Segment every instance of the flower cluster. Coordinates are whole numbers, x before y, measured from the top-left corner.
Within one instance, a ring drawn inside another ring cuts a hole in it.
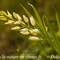
[[[27,39],[32,40],[40,40],[40,36],[39,38],[38,36],[40,32],[36,27],[35,29],[35,24],[36,24],[34,19],[33,16],[32,16],[28,18],[27,18],[24,14],[22,19],[21,16],[18,14],[14,12],[13,11],[13,15],[12,16],[8,10],[7,13],[3,11],[1,11],[0,14],[0,20],[2,20],[6,22],[3,24],[10,24],[8,25],[14,24],[15,26],[10,29],[13,30],[19,30],[21,34],[25,35],[29,35],[29,38]]]

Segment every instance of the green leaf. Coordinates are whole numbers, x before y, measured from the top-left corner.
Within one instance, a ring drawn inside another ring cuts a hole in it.
[[[53,8],[55,11],[56,18],[59,31],[60,34],[60,23],[57,12],[55,8],[53,6]]]
[[[32,4],[28,3],[32,8],[33,9],[38,21],[40,23],[40,27],[43,29],[44,29],[42,21],[38,13],[35,8]]]
[[[60,54],[60,44],[57,36],[56,35],[56,34],[48,20],[47,18],[46,20],[47,24],[51,35],[53,39],[53,43],[55,46],[56,51],[57,49],[58,54]],[[43,17],[48,18],[46,16]]]
[[[51,38],[48,34],[48,32],[46,32],[44,24],[39,15],[35,8],[32,4],[28,3],[32,8],[33,9],[35,14],[37,18],[37,21],[35,18],[36,24],[36,29],[37,27],[40,31],[42,36],[43,36],[44,40],[46,40],[58,53],[59,54],[60,54],[60,50],[59,52],[60,49],[60,46],[59,41],[55,33],[48,20],[46,20],[47,22],[47,26],[48,24],[49,29],[54,41],[52,42]],[[28,17],[32,16],[25,7],[24,7],[20,4],[28,16]],[[53,44],[53,42],[54,42],[54,43]]]
[[[29,17],[31,17],[32,16],[25,7],[21,4],[20,3],[21,6],[24,10],[28,16]]]
[[[52,43],[46,31],[44,24],[39,15],[37,11],[33,5],[29,3],[28,3],[32,8],[33,9],[35,14],[37,18],[36,22],[37,26],[37,27],[41,32],[41,33],[46,41],[51,45]],[[38,20],[38,21],[37,22],[37,20]]]

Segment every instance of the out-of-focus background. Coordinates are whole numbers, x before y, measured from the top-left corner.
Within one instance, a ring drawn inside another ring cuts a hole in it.
[[[26,3],[28,2],[34,5],[41,17],[45,14],[48,18],[50,20],[55,20],[55,13],[53,8],[51,7],[55,7],[58,13],[60,19],[60,0],[0,0],[0,12],[2,10],[6,12],[7,10],[12,14],[14,12],[18,13],[21,17],[24,13],[26,16],[26,14],[20,5],[21,4],[25,7],[26,7],[27,10],[31,13],[32,13],[33,17],[34,15],[32,8]],[[12,25],[4,25],[4,22],[2,21],[0,21],[0,54],[6,54],[6,52],[11,52],[15,51],[15,53],[19,45],[21,50],[25,50],[29,45],[30,42],[26,40],[22,39],[22,37],[18,34],[20,33],[16,31],[12,31],[10,30],[11,26]],[[18,45],[18,46],[17,47],[17,45]]]

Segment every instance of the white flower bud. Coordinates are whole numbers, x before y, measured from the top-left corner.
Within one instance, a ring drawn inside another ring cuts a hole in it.
[[[0,19],[4,21],[8,20],[3,16],[0,16]]]
[[[21,28],[20,33],[24,35],[28,35],[29,33],[28,29],[26,28],[23,29],[22,30]]]
[[[18,15],[20,14],[17,14],[17,18],[19,21],[23,19]]]
[[[20,24],[20,21],[16,21],[16,22],[13,23],[15,24]]]
[[[35,36],[31,36],[30,35],[29,40],[34,40],[32,41],[39,40],[39,38]]]
[[[38,29],[32,29],[30,30],[29,30],[32,35],[36,35],[40,32],[39,31]]]
[[[17,15],[14,11],[13,14],[14,18],[17,18]]]
[[[20,15],[14,12],[13,13],[14,18],[18,18],[16,19],[21,20],[23,19],[19,16]]]
[[[23,14],[23,18],[26,23],[30,22],[29,21],[28,18],[24,15]]]
[[[11,28],[11,30],[20,30],[20,27],[18,26]]]
[[[35,21],[33,17],[31,15],[30,20],[30,22],[33,27],[35,25]]]
[[[8,15],[6,16],[12,19],[12,16],[8,10],[7,13]]]
[[[6,12],[2,11],[1,10],[1,14],[6,16],[7,15]]]
[[[9,21],[3,24],[13,24],[15,22],[12,20],[7,20]]]

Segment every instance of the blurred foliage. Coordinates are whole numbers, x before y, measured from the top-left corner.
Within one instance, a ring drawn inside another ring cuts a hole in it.
[[[43,48],[47,49],[45,50],[49,52],[46,54],[51,54],[53,52],[55,54],[56,54],[55,50],[52,49],[48,43],[47,45],[45,41],[43,41],[41,42],[42,46],[44,43],[45,47],[43,46],[42,48],[40,44],[39,45],[40,41],[36,42],[29,41],[22,38],[22,36],[20,36],[19,32],[15,31],[11,31],[10,28],[13,27],[9,25],[9,26],[4,25],[2,21],[0,21],[0,56],[1,54],[8,55],[6,52],[17,52],[18,47],[19,48],[21,52],[19,53],[22,54],[23,50],[25,53],[25,50],[28,50],[27,52],[29,53],[27,54],[37,55],[38,57],[39,54],[43,55],[44,53],[45,52],[41,49]],[[55,13],[53,8],[51,7],[55,7],[58,12],[59,19],[60,17],[60,0],[0,0],[0,10],[8,11],[7,10],[12,14],[12,12],[15,12],[19,14],[20,15],[21,15],[25,14],[26,16],[26,14],[22,8],[21,8],[20,4],[21,4],[25,7],[26,7],[28,11],[29,9],[30,14],[31,12],[34,17],[35,17],[35,16],[30,6],[28,4],[27,6],[27,1],[34,5],[41,17],[42,17],[44,13],[49,19],[49,20],[53,20],[54,22],[55,18]],[[56,21],[54,26],[54,23],[52,23],[53,28],[56,30],[57,30],[56,23]],[[43,58],[40,60],[45,60]]]

